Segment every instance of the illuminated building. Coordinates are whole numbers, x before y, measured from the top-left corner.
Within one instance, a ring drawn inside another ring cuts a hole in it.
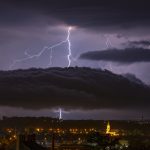
[[[108,134],[112,136],[119,136],[119,134],[114,131],[111,131],[111,127],[109,121],[108,121],[106,129],[106,134]]]
[[[109,122],[107,123],[106,134],[108,134],[110,133],[110,123]]]

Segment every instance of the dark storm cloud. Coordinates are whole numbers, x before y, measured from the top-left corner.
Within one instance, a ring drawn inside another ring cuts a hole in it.
[[[52,108],[62,106],[60,107],[71,109],[99,109],[103,108],[120,109],[133,109],[142,108],[149,109],[150,100],[150,88],[143,84],[138,82],[138,83],[119,75],[116,75],[106,70],[105,71],[87,68],[52,68],[50,69],[38,69],[20,70],[14,71],[0,72],[0,105],[5,106],[11,106],[29,108],[35,109],[40,108]]]
[[[128,63],[126,64],[141,62],[150,62],[150,51],[149,49],[139,48],[128,48],[124,49],[113,49],[97,51],[86,52],[80,55],[80,59],[97,60],[109,61],[123,63]]]
[[[149,47],[150,45],[150,41],[146,40],[141,40],[143,41],[130,41],[127,43],[126,44],[127,46],[132,47]]]
[[[7,25],[12,24],[18,25],[20,23],[25,24],[34,21],[35,18],[39,18],[39,20],[45,17],[47,18],[51,18],[59,20],[69,25],[74,25],[84,27],[100,28],[101,27],[119,27],[127,29],[128,28],[137,26],[141,27],[142,26],[150,26],[150,11],[149,7],[150,3],[149,0],[121,0],[123,1],[117,0],[112,1],[108,0],[94,0],[90,1],[84,0],[76,0],[72,1],[68,0],[31,0],[21,0],[23,1],[17,0],[4,0],[0,2],[0,12],[1,24]],[[52,24],[54,20],[52,22],[51,20],[46,23]]]

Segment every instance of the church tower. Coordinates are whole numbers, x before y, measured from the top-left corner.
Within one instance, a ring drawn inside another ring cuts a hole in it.
[[[109,134],[110,133],[110,129],[111,129],[109,121],[108,121],[106,130],[106,134]]]

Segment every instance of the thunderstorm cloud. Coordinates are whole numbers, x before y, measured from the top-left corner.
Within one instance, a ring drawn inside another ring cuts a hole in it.
[[[128,48],[124,49],[114,49],[104,50],[96,51],[86,52],[80,55],[80,59],[96,60],[98,61],[102,60],[103,61],[109,61],[113,62],[124,63],[128,64],[142,62],[150,62],[150,51],[149,49],[139,48]]]
[[[141,26],[146,27],[150,25],[150,13],[149,4],[150,4],[149,0],[121,0],[123,1],[117,0],[112,1],[108,0],[94,0],[90,1],[84,0],[77,0],[73,1],[67,0],[36,0],[38,1],[32,0],[13,0],[15,1],[9,0],[2,0],[0,7],[0,16],[1,20],[0,25],[3,26],[8,25],[10,26],[27,25],[30,23],[35,23],[39,21],[43,23],[52,25],[53,24],[57,24],[64,23],[70,25],[86,28],[96,29],[101,28],[105,28],[109,27],[114,29],[118,28],[122,28],[126,29],[130,28],[141,27]]]
[[[128,43],[124,44],[129,47],[138,47],[149,48],[150,46],[150,41],[146,40],[141,40],[143,41],[129,41]]]
[[[126,77],[120,75],[116,75],[106,70],[95,69],[85,68],[77,68],[60,68],[40,69],[18,70],[14,71],[0,72],[0,91],[1,99],[0,104],[1,106],[20,107],[31,109],[53,108],[62,107],[68,109],[81,109],[85,110],[102,109],[131,109],[135,110],[141,108],[149,109],[150,88],[134,78],[130,75],[130,79]]]
[[[26,109],[38,110],[48,108],[60,107],[68,109],[83,109],[83,111],[88,109],[92,110],[99,109],[114,109],[120,111],[120,109],[132,109],[136,110],[139,108],[149,109],[149,103],[150,95],[149,87],[143,84],[137,77],[147,84],[150,84],[150,80],[149,76],[150,72],[150,42],[150,0],[0,0],[0,70],[5,70],[0,72],[0,107],[7,106],[18,108],[19,107]],[[72,68],[65,68],[68,64],[67,56],[68,54],[68,46],[66,43],[58,47],[53,50],[51,67],[61,67],[63,68],[40,69],[27,69],[32,67],[39,68],[47,68],[51,57],[49,50],[45,51],[40,57],[21,62],[16,63],[12,69],[23,69],[14,71],[7,71],[15,60],[26,57],[25,51],[30,55],[38,54],[45,46],[50,46],[66,39],[68,26],[72,27],[70,38],[72,51],[71,62]],[[111,62],[117,62],[119,65],[112,63],[112,73],[107,70],[100,70],[81,67],[88,67],[110,69],[106,66]],[[127,74],[123,76],[114,74]],[[136,78],[135,76],[126,73],[136,74]],[[89,50],[100,50],[94,52]],[[127,43],[127,45],[122,45],[122,43]],[[123,65],[125,64],[133,64],[131,65]],[[109,39],[109,45],[107,42]],[[75,59],[80,57],[80,59]]]

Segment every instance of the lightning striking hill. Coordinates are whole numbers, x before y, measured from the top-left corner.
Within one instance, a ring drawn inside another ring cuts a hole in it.
[[[44,108],[54,108],[83,109],[99,109],[104,108],[118,109],[141,109],[139,108],[149,109],[150,89],[149,87],[143,84],[139,84],[130,80],[125,77],[111,73],[110,71],[97,69],[85,68],[72,67],[68,68],[60,68],[38,69],[19,70],[9,71],[0,71],[0,95],[1,99],[0,101],[0,105],[7,106],[11,106],[29,108],[35,109]]]

